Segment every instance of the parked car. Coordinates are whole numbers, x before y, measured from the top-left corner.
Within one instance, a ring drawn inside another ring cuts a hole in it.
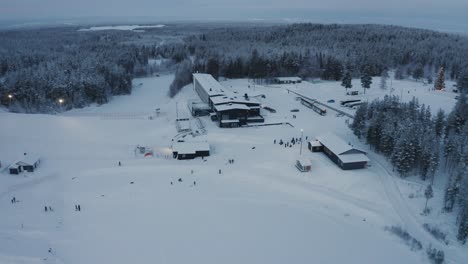
[[[331,99],[326,102],[328,103],[335,103],[335,100],[333,99]]]
[[[357,91],[351,91],[347,92],[347,95],[357,95],[360,93]]]

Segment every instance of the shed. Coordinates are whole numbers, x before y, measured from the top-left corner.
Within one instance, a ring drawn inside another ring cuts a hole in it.
[[[326,155],[341,168],[344,170],[364,168],[366,167],[369,160],[367,156],[365,151],[360,150],[347,143],[342,139],[334,134],[331,133],[319,136],[315,139],[323,146],[323,150]]]
[[[210,147],[208,143],[206,142],[189,142],[181,141],[183,142],[178,142],[174,143],[172,147],[173,157],[179,160],[186,159],[193,159],[197,157],[202,157],[209,156],[210,154]]]
[[[296,160],[296,165],[295,165],[298,170],[302,172],[307,172],[311,170],[311,164],[309,160],[301,158]]]

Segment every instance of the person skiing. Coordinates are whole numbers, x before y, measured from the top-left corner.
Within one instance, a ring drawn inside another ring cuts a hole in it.
[[[81,208],[79,204],[78,207],[78,211],[81,211]]]
[[[48,210],[47,206],[44,206],[44,207],[45,212],[49,211]]]
[[[194,186],[196,185],[196,181],[193,182]]]
[[[274,141],[274,144],[276,144],[276,138]]]
[[[179,178],[178,181],[181,182],[182,182],[182,178]]]
[[[118,165],[119,166],[121,166],[121,162],[119,160]]]

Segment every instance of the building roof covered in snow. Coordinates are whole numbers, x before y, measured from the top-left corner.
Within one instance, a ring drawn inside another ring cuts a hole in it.
[[[316,138],[321,144],[325,146],[331,151],[337,155],[356,153],[358,153],[365,154],[366,152],[358,149],[354,147],[347,143],[341,138],[332,133],[326,133],[328,134],[321,135],[316,137]]]
[[[40,158],[37,154],[33,153],[24,153],[15,163],[15,164],[22,165],[33,165],[39,161],[40,159]]]
[[[227,104],[217,105],[214,106],[216,111],[218,112],[222,111],[238,109],[245,110],[249,110],[250,108],[244,104],[230,103]]]
[[[229,103],[236,103],[254,105],[252,104],[259,105],[261,104],[254,98],[244,99],[246,98],[242,96],[238,96],[235,94],[227,93],[223,96],[212,97],[211,99],[210,99],[214,105],[224,104]]]
[[[193,76],[198,82],[203,90],[208,94],[208,96],[224,95],[225,93],[225,88],[215,79],[210,74],[198,73],[194,73]]]
[[[359,149],[355,148],[351,145],[345,142],[344,140],[332,133],[328,133],[315,138],[324,146],[336,155],[342,162],[347,163],[361,162],[365,162],[369,161],[368,157],[366,156],[366,152]]]
[[[320,147],[323,145],[319,142],[321,141],[316,140],[312,140],[314,141],[309,141],[309,143],[310,143],[312,147]]]
[[[194,154],[198,151],[210,151],[210,147],[208,143],[206,142],[190,142],[183,141],[185,142],[177,142],[172,145],[173,152],[177,152],[179,154]]]
[[[301,166],[305,167],[310,166],[311,166],[311,164],[310,160],[304,158],[300,158],[296,160],[301,164]]]

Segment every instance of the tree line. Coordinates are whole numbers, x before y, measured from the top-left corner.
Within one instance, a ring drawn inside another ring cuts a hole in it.
[[[83,107],[92,103],[102,104],[108,102],[111,96],[131,93],[132,85],[132,79],[148,64],[149,50],[144,47],[133,45],[126,45],[121,43],[124,39],[133,37],[127,33],[119,32],[100,33],[96,32],[78,32],[74,29],[44,29],[40,30],[29,30],[7,31],[0,32],[0,97],[0,103],[8,107],[11,111],[22,112],[37,112],[48,113],[63,109]]]

